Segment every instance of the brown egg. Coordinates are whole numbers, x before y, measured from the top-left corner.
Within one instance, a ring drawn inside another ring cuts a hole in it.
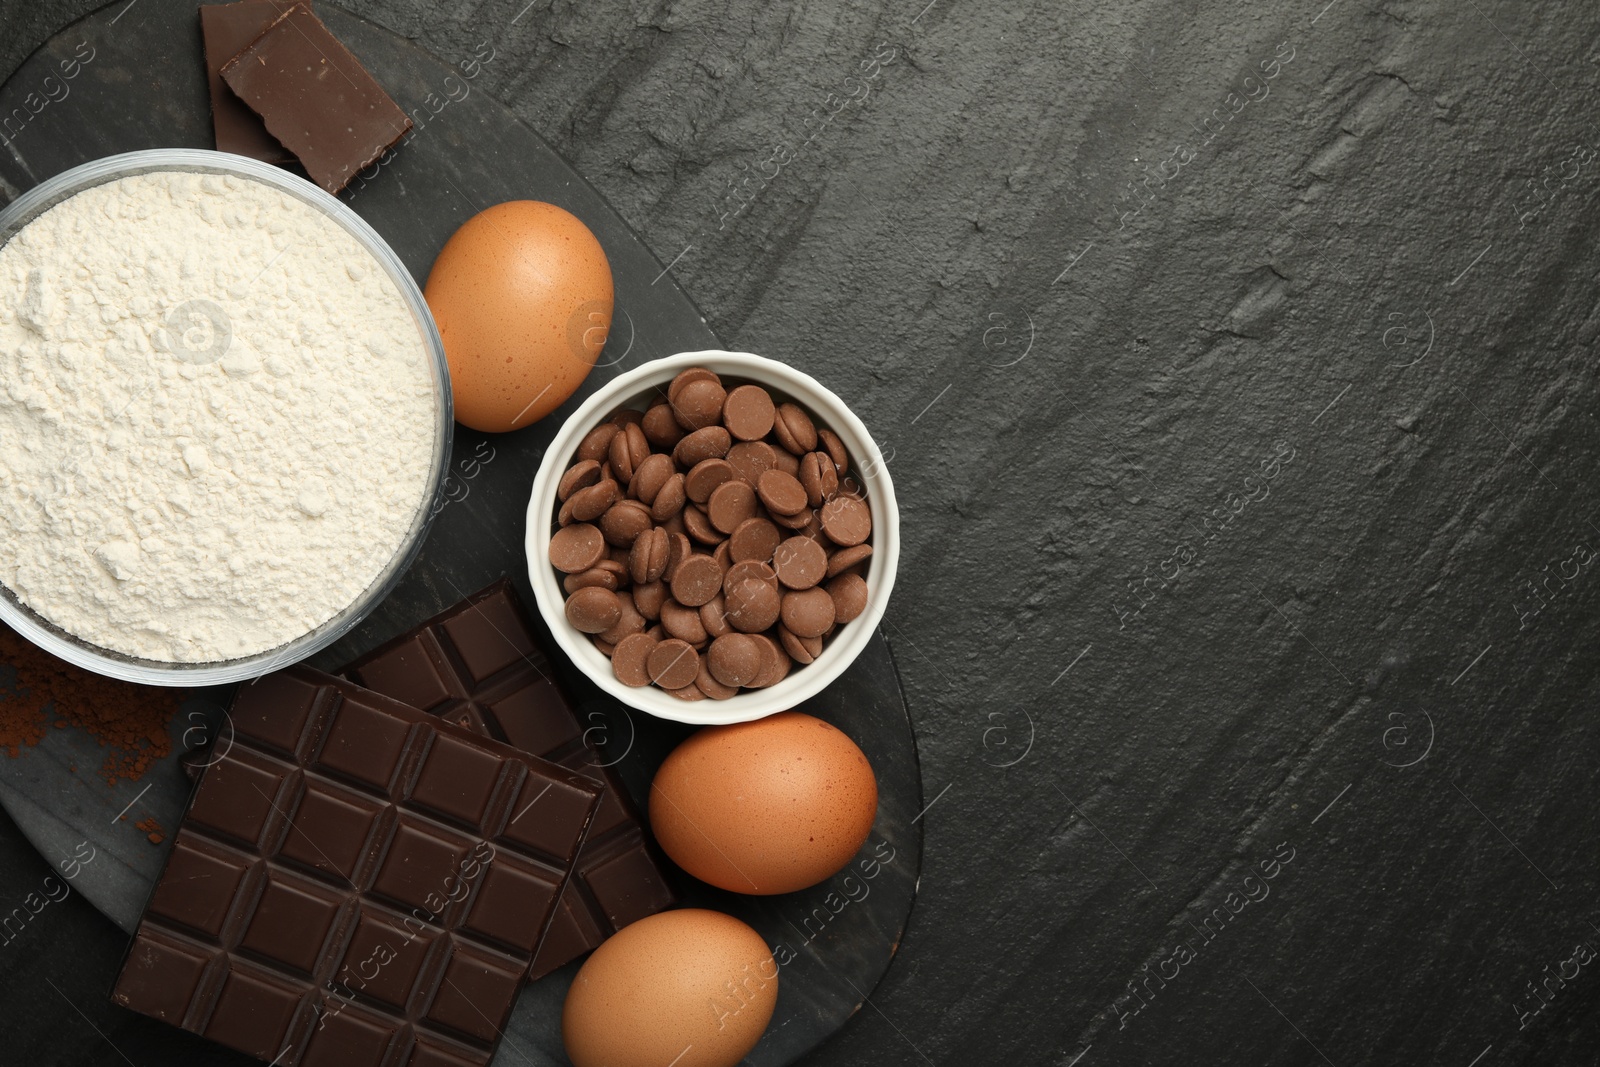
[[[878,786],[867,758],[849,737],[821,719],[790,710],[748,723],[703,728],[671,752],[653,780],[649,805],[650,822],[660,845],[685,871],[708,883],[733,892],[764,895],[796,891],[823,881],[846,865],[865,841],[874,822]]]
[[[567,1053],[575,1067],[732,1067],[756,1045],[771,1018],[777,998],[779,968],[759,933],[736,918],[710,910],[686,909],[655,914],[631,924],[601,944],[576,974],[563,1008],[562,1033]]]
[[[550,413],[580,387],[604,345],[613,312],[613,284],[608,261],[597,239],[576,217],[554,205],[533,201],[513,201],[490,207],[467,221],[445,244],[429,275],[424,294],[440,331],[448,361],[457,421],[485,432],[502,432],[523,427]]]

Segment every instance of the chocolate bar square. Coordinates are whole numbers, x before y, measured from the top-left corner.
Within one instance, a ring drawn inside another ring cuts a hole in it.
[[[574,875],[562,895],[556,916],[529,970],[534,980],[581,956],[627,924],[671,906],[678,898],[620,778],[585,741],[585,728],[554,681],[525,610],[508,580],[502,579],[345,667],[341,673],[362,685],[485,736],[489,736],[603,782],[605,787]]]
[[[269,133],[262,121],[224,82],[220,73],[222,67],[245,49],[293,4],[293,0],[241,0],[235,3],[200,6],[200,15],[216,148],[220,151],[237,154],[275,164],[295,162],[295,155]]]
[[[261,118],[267,131],[298,158],[312,179],[329,193],[336,193],[398,141],[412,127],[412,122],[358,61],[304,3],[294,4],[245,49],[222,66],[220,76],[229,88]]]
[[[488,1064],[599,806],[600,787],[588,778],[329,675],[297,666],[241,687],[229,715],[234,739],[204,772],[113,990],[113,1000],[283,1067],[380,1067],[394,1061]]]

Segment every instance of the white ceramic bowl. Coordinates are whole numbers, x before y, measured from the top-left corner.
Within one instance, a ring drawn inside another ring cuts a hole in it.
[[[594,394],[566,421],[548,448],[534,481],[528,512],[526,544],[531,582],[540,612],[564,652],[602,689],[631,707],[665,719],[703,725],[749,721],[792,708],[825,688],[843,673],[870,641],[886,608],[896,574],[898,553],[898,511],[892,484],[880,450],[865,427],[839,397],[806,374],[780,362],[751,354],[715,350],[683,353],[649,363],[614,379]],[[844,441],[854,472],[867,491],[873,522],[867,571],[868,605],[863,615],[839,628],[812,665],[795,665],[781,682],[766,689],[746,690],[727,700],[683,701],[654,686],[635,688],[624,685],[614,676],[609,659],[566,619],[560,575],[549,563],[548,550],[558,508],[557,487],[583,437],[608,414],[621,406],[643,407],[683,369],[701,365],[725,378],[762,384],[779,402],[792,401],[809,412],[818,426],[833,430]]]

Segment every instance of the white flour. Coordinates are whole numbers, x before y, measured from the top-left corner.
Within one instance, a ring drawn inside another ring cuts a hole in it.
[[[437,418],[425,349],[398,289],[357,241],[313,207],[256,181],[161,171],[94,187],[52,208],[0,249],[0,580],[37,613],[92,643],[142,658],[178,662],[222,661],[269,650],[314,629],[347,607],[384,569],[425,503]]]

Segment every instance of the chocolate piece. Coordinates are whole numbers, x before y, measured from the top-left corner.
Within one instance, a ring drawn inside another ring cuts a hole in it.
[[[774,429],[775,405],[767,391],[760,386],[747,384],[739,386],[727,394],[723,409],[723,420],[733,437],[741,441],[758,441]]]
[[[871,533],[872,524],[870,511],[867,505],[856,497],[840,494],[829,500],[821,509],[822,530],[833,541],[841,546],[850,547],[863,544]]]
[[[709,602],[722,588],[724,575],[721,566],[710,556],[696,554],[684,559],[670,580],[671,591],[677,601],[688,607],[698,607]]]
[[[216,149],[276,164],[295,163],[295,155],[268,132],[260,117],[246,105],[224,82],[220,73],[222,67],[247,47],[280,16],[292,6],[292,0],[242,0],[236,3],[199,7],[209,88]]]
[[[642,632],[629,635],[616,644],[612,658],[613,673],[622,683],[631,687],[641,687],[649,685],[651,680],[647,668],[647,659],[658,641]]]
[[[558,499],[564,502],[576,491],[596,484],[601,478],[601,465],[593,460],[581,460],[568,470],[558,484]]]
[[[439,1050],[439,1063],[487,1065],[601,802],[601,790],[588,778],[320,672],[298,666],[241,686],[230,713],[234,743],[204,771],[113,990],[113,1001],[283,1067],[381,1067],[411,1044]]]
[[[802,535],[797,535],[782,542],[774,552],[773,565],[779,580],[786,587],[796,590],[808,589],[818,584],[825,575],[827,563],[826,551],[815,541]]]
[[[597,586],[581,589],[566,600],[565,615],[569,622],[578,629],[587,634],[603,634],[620,620],[622,612],[618,594]]]
[[[725,459],[714,458],[705,460],[695,465],[685,476],[685,488],[689,500],[702,505],[706,504],[715,490],[733,478],[733,469]]]
[[[851,573],[839,575],[827,583],[826,589],[835,606],[835,621],[841,624],[851,622],[865,611],[868,600],[868,589],[865,579],[858,574]]]
[[[757,492],[762,502],[774,516],[791,516],[801,512],[807,507],[807,497],[804,488],[794,476],[777,470],[762,473],[757,484]]]
[[[699,667],[699,655],[690,644],[678,638],[669,638],[653,648],[647,660],[647,669],[652,681],[662,688],[672,690],[681,689],[694,683]]]
[[[798,457],[816,449],[819,443],[817,431],[810,417],[802,408],[792,403],[783,403],[777,408],[773,432],[780,445],[793,456]]]
[[[539,978],[592,949],[618,929],[677,901],[619,777],[587,744],[586,730],[595,724],[580,721],[550,677],[549,663],[533,638],[532,627],[508,580],[502,579],[344,668],[344,673],[370,688],[604,782],[600,808],[549,931],[531,966],[530,978]]]
[[[700,367],[693,367],[685,370],[676,375],[668,387],[668,396],[669,402],[675,402],[681,389],[694,381],[707,381],[715,383],[720,387],[721,383],[718,375],[706,368]]]
[[[685,431],[694,431],[717,423],[721,420],[726,394],[719,381],[713,377],[688,382],[673,393],[670,402],[676,421]]]
[[[715,679],[727,686],[740,687],[747,685],[759,675],[764,662],[762,648],[754,637],[736,633],[720,637],[711,643],[707,658],[708,668]]]
[[[681,440],[685,432],[678,424],[669,403],[663,399],[659,403],[649,409],[642,418],[641,427],[652,447],[668,452]]]
[[[565,573],[580,573],[595,567],[600,561],[605,551],[606,545],[603,535],[597,527],[586,523],[579,523],[562,528],[551,538],[548,553],[551,564]]]
[[[410,119],[304,3],[297,3],[274,21],[250,46],[222,66],[220,76],[239,98],[261,117],[268,132],[296,155],[312,179],[329,193],[336,193],[398,141],[413,126]]]

